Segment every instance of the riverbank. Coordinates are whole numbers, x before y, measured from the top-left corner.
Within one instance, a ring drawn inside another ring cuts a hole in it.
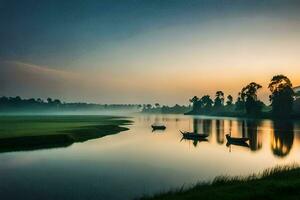
[[[187,189],[179,189],[159,194],[152,197],[144,197],[139,200],[180,200],[197,199],[216,200],[220,199],[225,200],[230,200],[270,199],[275,200],[288,199],[290,200],[295,199],[299,199],[300,193],[299,186],[300,188],[300,170],[299,166],[286,166],[284,167],[277,167],[266,170],[260,174],[248,176],[249,177],[218,177],[211,183],[201,183]]]
[[[268,112],[264,112],[259,115],[248,115],[243,112],[221,112],[203,113],[196,113],[191,111],[191,112],[184,113],[184,115],[204,116],[219,117],[230,117],[237,118],[256,119],[264,119],[279,120],[283,120],[281,119],[288,120],[299,120],[300,118],[300,114],[293,114],[287,118],[288,117],[285,117],[275,116]]]
[[[131,121],[125,118],[120,117],[100,116],[56,116],[0,116],[0,152],[4,152],[41,149],[48,148],[66,147],[76,142],[83,142],[92,139],[98,138],[128,130],[129,129],[123,126],[131,124]]]

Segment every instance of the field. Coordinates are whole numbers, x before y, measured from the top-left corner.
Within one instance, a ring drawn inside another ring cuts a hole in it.
[[[45,148],[68,146],[75,142],[83,142],[90,139],[99,138],[108,135],[118,133],[129,129],[122,126],[132,123],[128,120],[121,117],[97,116],[89,116],[80,115],[76,116],[0,116],[0,152],[24,150],[29,150]]]

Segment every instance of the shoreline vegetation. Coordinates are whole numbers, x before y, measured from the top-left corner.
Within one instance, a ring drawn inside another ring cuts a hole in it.
[[[14,97],[10,97],[2,96],[0,99],[0,114],[37,114],[46,112],[51,114],[52,113],[62,112],[66,113],[71,112],[79,112],[81,113],[95,111],[139,111],[142,105],[136,104],[103,104],[89,103],[77,102],[73,103],[69,102],[64,102],[58,99],[47,98],[46,100],[39,98],[31,98],[25,99],[18,96]]]
[[[257,93],[262,87],[259,83],[252,82],[242,88],[235,102],[230,94],[225,99],[225,95],[223,91],[217,91],[213,100],[209,95],[204,95],[200,98],[196,95],[190,99],[189,98],[190,106],[182,106],[176,105],[173,107],[160,106],[157,102],[153,107],[150,103],[143,107],[142,113],[181,113],[187,115],[203,115],[212,116],[235,117],[249,118],[266,119],[300,119],[300,87],[293,88],[292,84],[288,77],[281,75],[275,75],[271,80],[268,86],[271,94],[269,95],[270,103],[268,106],[263,102],[259,100]]]
[[[229,177],[231,176],[221,176],[217,177],[210,183],[199,183],[189,188],[184,189],[183,187],[151,196],[145,196],[137,199],[144,200],[181,200],[196,199],[219,200],[219,199],[226,200],[236,200],[267,199],[277,200],[286,199],[292,200],[293,199],[299,199],[300,191],[299,189],[300,185],[300,167],[297,165],[290,165],[288,166],[279,166],[269,169],[264,170],[262,173],[239,177],[240,176]]]
[[[43,149],[66,147],[78,142],[83,142],[89,140],[103,137],[109,135],[115,134],[129,129],[123,126],[129,125],[133,122],[121,117],[97,116],[5,116],[0,117],[0,124],[2,124],[0,128],[0,152],[6,152]]]

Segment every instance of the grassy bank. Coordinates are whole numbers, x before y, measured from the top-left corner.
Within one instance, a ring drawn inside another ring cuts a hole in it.
[[[217,200],[221,199],[224,200],[250,200],[254,199],[258,200],[263,199],[265,200],[270,199],[274,200],[291,199],[299,199],[300,193],[299,186],[300,188],[300,168],[295,166],[286,166],[284,167],[278,167],[264,171],[263,173],[246,177],[217,177],[211,184],[199,184],[187,189],[180,189],[158,194],[152,197],[144,197],[140,200],[185,200],[194,199]]]
[[[131,123],[132,122],[124,118],[103,116],[0,116],[0,152],[4,152],[24,150],[29,150],[58,147],[65,147],[77,142],[83,142],[87,140],[98,138],[108,135],[118,133],[129,129],[123,126]]]

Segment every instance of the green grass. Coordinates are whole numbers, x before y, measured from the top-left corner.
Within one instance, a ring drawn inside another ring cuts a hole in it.
[[[108,135],[118,133],[129,129],[124,125],[128,125],[132,122],[122,117],[96,116],[0,116],[0,152],[5,152],[23,150],[29,150],[56,147],[63,147],[68,146],[75,142],[83,142],[87,140],[98,138]]]
[[[92,128],[96,126],[107,125],[116,125],[120,126],[129,124],[131,122],[125,118],[104,116],[87,116],[81,115],[83,116],[0,116],[0,139],[4,138],[8,138],[24,136],[49,135],[58,134],[62,134],[68,132],[72,132],[78,129],[88,129]]]
[[[187,200],[194,199],[217,200],[221,199],[226,200],[265,200],[300,199],[300,168],[295,165],[291,166],[277,167],[266,170],[262,173],[245,177],[233,177],[223,176],[215,178],[212,183],[200,183],[186,189],[182,188],[163,193],[150,197],[144,197],[139,199],[144,200]]]

